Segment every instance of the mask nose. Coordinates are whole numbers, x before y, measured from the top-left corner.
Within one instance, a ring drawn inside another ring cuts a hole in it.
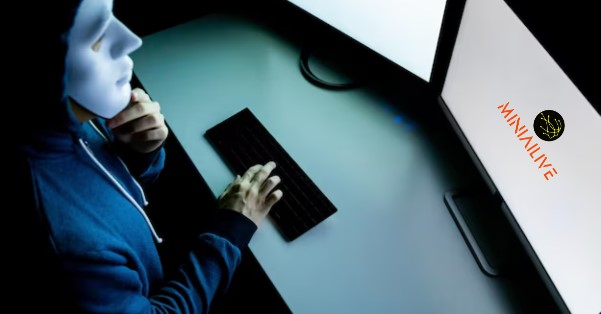
[[[118,42],[111,49],[111,53],[112,57],[116,59],[130,54],[139,48],[142,44],[142,39],[134,33],[126,26],[120,21],[116,19],[116,34],[119,38]]]

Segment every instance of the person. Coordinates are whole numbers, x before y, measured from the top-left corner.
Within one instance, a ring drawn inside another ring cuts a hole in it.
[[[20,311],[29,306],[41,306],[47,312],[124,313],[203,313],[210,311],[212,300],[226,289],[241,259],[241,253],[273,205],[282,198],[278,177],[271,174],[276,165],[272,162],[254,166],[235,178],[218,198],[219,210],[215,211],[209,227],[195,238],[185,259],[167,279],[157,249],[162,240],[145,211],[145,189],[158,179],[166,157],[164,145],[169,133],[158,103],[141,89],[131,89],[133,63],[130,56],[143,42],[112,14],[113,0],[64,0],[48,4],[40,3],[28,10],[48,24],[37,29],[34,36],[22,39],[21,44],[38,47],[32,60],[21,64],[25,68],[35,70],[38,89],[11,106],[11,114],[29,122],[10,137],[12,157],[10,193],[17,203],[6,212],[13,215],[7,220],[21,228],[11,238],[19,249],[6,249],[13,263],[10,270],[18,278],[9,289],[34,301],[21,303]],[[22,93],[27,88],[20,82],[14,86]]]

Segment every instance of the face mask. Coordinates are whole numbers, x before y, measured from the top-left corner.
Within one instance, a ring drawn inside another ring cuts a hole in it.
[[[68,49],[66,59],[66,91],[67,95],[87,110],[103,118],[112,118],[129,104],[131,93],[130,81],[133,73],[133,62],[128,55],[141,46],[142,40],[128,29],[125,25],[112,14],[112,0],[83,0],[77,13],[68,38]]]

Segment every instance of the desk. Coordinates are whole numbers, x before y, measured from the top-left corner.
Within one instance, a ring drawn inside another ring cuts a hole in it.
[[[448,164],[444,161],[460,153],[461,147],[441,152],[446,136],[452,131],[444,127],[426,130],[425,121],[411,120],[400,108],[411,106],[436,106],[422,103],[396,104],[367,88],[344,91],[329,91],[315,87],[305,80],[298,69],[299,44],[285,38],[261,24],[239,16],[215,14],[145,37],[143,47],[132,55],[136,74],[152,98],[160,102],[168,124],[215,194],[219,195],[234,176],[203,136],[206,130],[248,106],[338,208],[338,212],[295,241],[286,242],[269,220],[264,223],[251,241],[250,248],[290,308],[295,313],[507,313],[522,312],[524,304],[513,296],[507,281],[485,276],[478,268],[443,202],[443,194],[454,187],[471,184],[468,177],[453,175],[455,167],[473,168],[466,158],[466,164]]]

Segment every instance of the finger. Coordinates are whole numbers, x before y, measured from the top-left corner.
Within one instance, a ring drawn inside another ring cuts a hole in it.
[[[167,128],[165,127],[163,128],[157,128],[148,130],[144,130],[144,131],[132,134],[130,138],[132,142],[133,141],[140,143],[144,142],[163,141],[167,138],[168,134]]]
[[[242,182],[250,182],[250,181],[255,175],[263,166],[259,164],[258,164],[249,168],[243,175],[241,179]]]
[[[137,119],[144,116],[158,112],[160,112],[160,105],[156,102],[137,102],[132,104],[126,108],[114,117],[107,121],[107,126],[113,129],[117,128],[124,124]]]
[[[227,189],[225,190],[227,191],[231,190],[232,186],[234,186],[234,185],[239,183],[241,179],[241,176],[240,175],[236,175],[236,176],[233,181],[229,184]]]
[[[261,168],[253,177],[251,181],[259,186],[263,186],[263,183],[277,165],[274,162],[270,161],[262,167]]]
[[[279,176],[273,176],[267,179],[266,179],[260,189],[260,193],[261,195],[265,195],[271,192],[275,186],[279,184],[281,180]]]
[[[242,178],[240,175],[236,175],[236,177],[231,184],[231,185],[229,188],[228,192],[236,192],[240,191],[240,185]]]
[[[279,201],[283,196],[283,192],[280,190],[276,190],[267,197],[265,203],[266,207],[269,209]]]
[[[229,193],[236,182],[236,180],[241,176],[237,175],[235,179],[230,182],[226,187],[223,192],[220,196],[219,198],[221,199],[223,196]]]
[[[150,96],[142,89],[140,88],[136,88],[132,90],[132,101],[141,102],[151,102]]]
[[[167,139],[169,131],[166,127],[158,127],[160,128],[150,129],[135,133],[128,133],[116,132],[116,136],[121,142],[128,143],[135,142],[139,143],[155,141],[163,141]]]
[[[114,132],[121,134],[125,134],[136,133],[148,130],[166,127],[164,120],[164,116],[160,112],[156,112],[139,118],[137,119],[121,125],[121,126],[113,128]]]

